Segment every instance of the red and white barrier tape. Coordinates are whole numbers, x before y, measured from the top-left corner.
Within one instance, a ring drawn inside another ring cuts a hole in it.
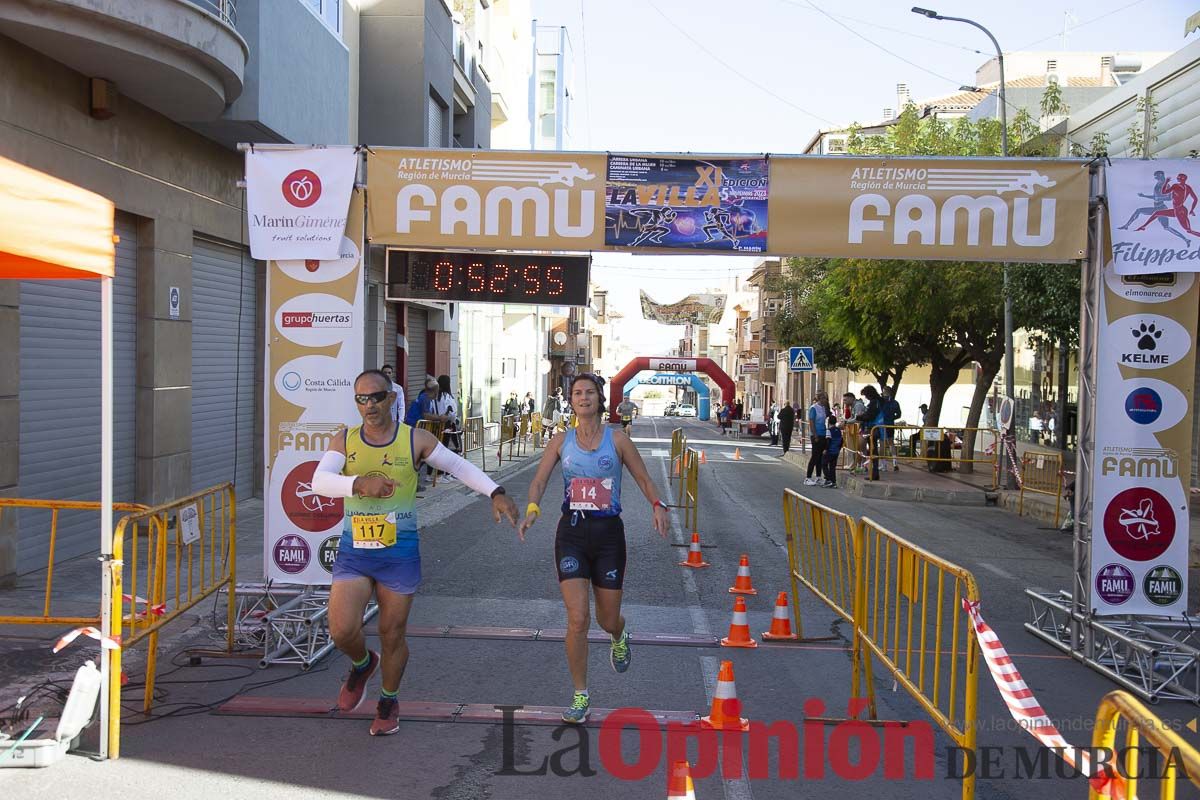
[[[964,598],[962,604],[971,619],[982,654],[992,677],[1014,720],[1045,746],[1052,749],[1068,764],[1089,778],[1089,783],[1101,796],[1121,800],[1136,800],[1127,794],[1125,782],[1119,775],[1103,772],[1094,776],[1089,754],[1069,744],[1061,735],[1023,679],[998,637],[982,618],[978,601],[969,601]]]
[[[63,635],[56,643],[53,648],[53,652],[57,653],[82,635],[99,641],[102,649],[120,650],[121,646],[117,639],[103,636],[100,630],[94,627],[88,626],[72,630]]]
[[[137,612],[136,616],[140,619],[146,617],[147,615],[162,616],[166,613],[165,604],[160,604],[150,605],[149,601],[139,596],[134,596],[127,594],[123,594],[123,598],[128,602],[147,606],[147,611]]]

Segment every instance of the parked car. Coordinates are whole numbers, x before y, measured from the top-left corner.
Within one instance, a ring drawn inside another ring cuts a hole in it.
[[[695,406],[688,404],[681,404],[675,409],[674,414],[680,417],[697,417],[697,412]]]

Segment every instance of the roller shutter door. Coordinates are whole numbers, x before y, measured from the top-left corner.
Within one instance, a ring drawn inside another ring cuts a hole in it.
[[[405,388],[407,398],[415,398],[424,387],[424,381],[427,374],[427,336],[428,316],[427,309],[409,304],[407,310],[407,319],[406,338],[408,347],[407,356],[407,382]]]
[[[197,238],[193,246],[192,293],[193,320],[192,333],[192,489],[199,490],[234,479],[238,498],[252,497],[255,484],[255,450],[260,444],[253,430],[257,411],[255,402],[256,350],[256,262],[237,247]]]
[[[80,280],[76,281],[24,281],[20,289],[20,410],[19,497],[99,500],[101,467],[100,366],[100,282]],[[114,285],[114,501],[135,501],[136,291],[136,221],[131,216],[116,214],[115,231],[118,236]],[[99,553],[97,513],[65,511],[59,514],[55,561],[90,553]],[[46,567],[50,513],[23,510],[19,521],[17,571],[22,573]]]

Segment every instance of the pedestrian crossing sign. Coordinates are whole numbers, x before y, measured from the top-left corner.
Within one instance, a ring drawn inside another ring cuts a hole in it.
[[[808,372],[814,370],[814,358],[813,347],[791,347],[789,350],[789,372]]]

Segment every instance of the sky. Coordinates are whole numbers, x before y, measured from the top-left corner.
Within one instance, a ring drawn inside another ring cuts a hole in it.
[[[534,0],[533,11],[539,24],[567,26],[576,59],[576,149],[644,152],[799,153],[819,129],[877,120],[885,107],[896,107],[896,83],[907,83],[914,101],[954,93],[960,85],[975,83],[975,70],[995,54],[985,34],[963,23],[932,20],[912,13],[904,0],[672,0]],[[1004,51],[1072,51],[1095,52],[1176,51],[1200,35],[1182,36],[1184,19],[1200,10],[1198,0],[1008,0],[1004,3],[917,0],[942,14],[970,18],[989,28]],[[628,331],[662,352],[677,342],[682,330],[641,321],[637,290],[642,287],[658,302],[674,302],[687,294],[724,285],[731,275],[748,274],[754,258],[637,256],[599,252],[594,256],[593,280],[610,290],[610,301],[627,316]]]

